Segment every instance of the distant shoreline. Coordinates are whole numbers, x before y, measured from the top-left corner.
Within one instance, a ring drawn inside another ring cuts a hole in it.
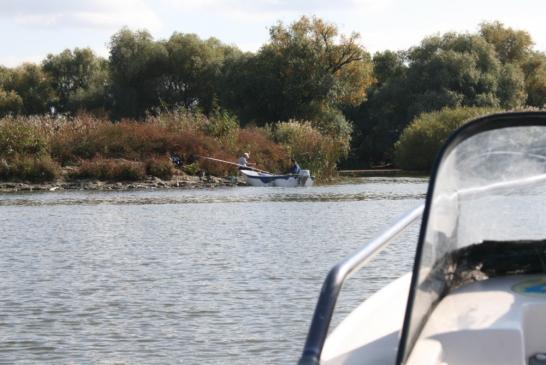
[[[148,177],[147,179],[139,181],[103,181],[95,179],[67,180],[60,179],[52,182],[35,183],[26,181],[0,181],[0,194],[7,193],[32,192],[77,191],[128,191],[164,189],[191,189],[225,187],[246,186],[245,181],[240,177],[226,177],[222,178],[213,176],[207,176],[203,177],[186,175],[176,175],[167,181],[156,177]],[[394,169],[371,169],[367,170],[340,170],[337,178],[333,178],[322,182],[324,184],[338,183],[348,179],[367,177],[429,177],[426,173],[413,171],[409,171]]]
[[[143,190],[166,189],[177,189],[212,188],[226,186],[234,186],[245,185],[241,179],[225,178],[220,178],[212,176],[201,177],[195,176],[175,176],[171,179],[167,180],[163,180],[156,177],[151,177],[142,181],[102,181],[93,179],[79,180],[59,180],[51,182],[40,183],[24,182],[0,182],[0,193],[36,192],[71,191],[81,190],[92,191],[124,191]]]
[[[389,168],[389,169],[378,169],[345,170],[339,170],[338,173],[340,177],[427,177],[430,175],[426,172],[422,171],[415,171]]]

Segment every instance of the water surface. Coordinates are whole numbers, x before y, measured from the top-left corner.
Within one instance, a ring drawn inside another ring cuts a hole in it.
[[[125,192],[61,192],[0,195],[0,250],[0,364],[282,364],[295,363],[301,350],[323,279],[332,265],[361,246],[400,215],[423,201],[427,180],[414,178],[369,178],[356,180],[351,184],[288,189],[239,187],[235,188]],[[345,286],[335,318],[335,324],[355,305],[382,286],[410,269],[417,231],[415,226],[406,236],[390,247]]]

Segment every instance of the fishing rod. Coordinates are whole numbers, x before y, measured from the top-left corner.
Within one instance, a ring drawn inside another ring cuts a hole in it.
[[[197,155],[196,157],[213,161],[224,163],[235,166],[239,167],[243,167],[246,169],[269,174],[273,174],[272,173],[267,171],[251,167],[228,161],[210,157],[202,156]]]

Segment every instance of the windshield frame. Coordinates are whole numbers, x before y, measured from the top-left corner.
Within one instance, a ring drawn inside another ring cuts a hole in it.
[[[462,142],[478,134],[489,131],[498,129],[515,127],[536,126],[546,126],[546,112],[542,111],[533,111],[531,112],[513,112],[493,114],[481,117],[470,121],[451,134],[436,157],[432,168],[419,235],[415,256],[406,310],[399,343],[396,364],[402,364],[406,361],[426,322],[431,313],[441,298],[435,303],[433,303],[428,313],[419,324],[414,333],[409,333],[412,328],[411,318],[416,295],[423,252],[436,184],[440,168],[442,164],[454,149]]]

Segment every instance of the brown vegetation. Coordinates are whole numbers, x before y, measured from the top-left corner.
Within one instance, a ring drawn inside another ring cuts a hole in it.
[[[235,162],[240,154],[247,151],[251,153],[251,161],[256,163],[258,168],[275,172],[282,172],[287,168],[289,155],[301,159],[303,167],[312,167],[319,176],[326,176],[336,161],[324,162],[329,158],[339,158],[339,154],[334,153],[334,143],[330,136],[323,135],[309,124],[296,122],[280,123],[278,128],[239,127],[237,121],[228,115],[217,113],[208,118],[202,114],[178,110],[149,116],[145,121],[123,120],[117,123],[84,114],[72,118],[34,117],[0,118],[0,180],[41,182],[54,180],[60,177],[68,179],[95,179],[107,181],[137,181],[152,176],[167,180],[178,174],[204,174],[221,177],[237,174],[236,166],[199,158],[210,157]],[[175,166],[170,159],[174,154],[180,158],[182,166]]]

